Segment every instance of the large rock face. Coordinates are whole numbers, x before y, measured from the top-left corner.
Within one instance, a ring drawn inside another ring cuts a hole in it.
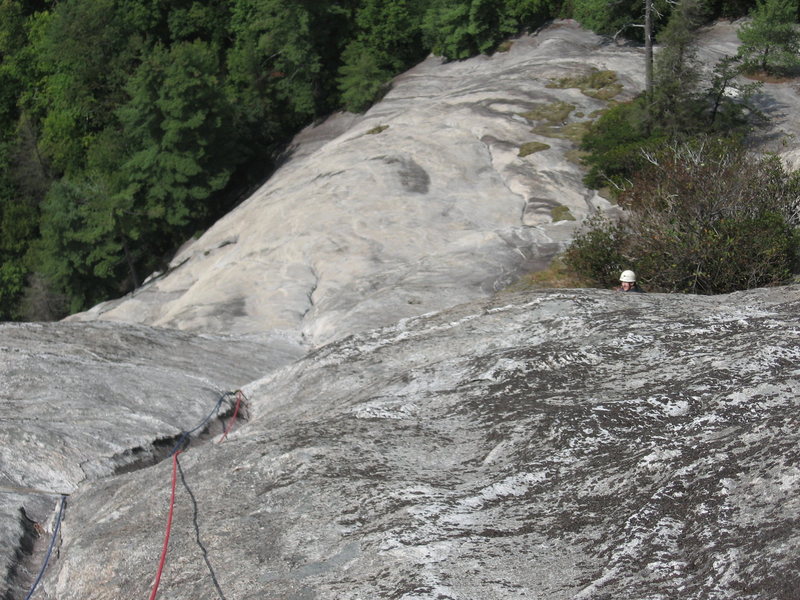
[[[510,282],[521,269],[542,265],[573,235],[574,221],[553,222],[551,209],[563,205],[576,218],[608,203],[581,186],[581,167],[563,158],[573,141],[531,133],[538,120],[522,114],[560,101],[574,105],[569,121],[585,121],[608,102],[583,95],[579,89],[546,88],[553,78],[585,75],[592,67],[616,69],[625,88],[618,96],[630,98],[642,85],[629,75],[641,72],[641,52],[613,45],[567,22],[536,37],[522,38],[506,53],[446,64],[433,57],[395,80],[392,91],[364,116],[339,115],[297,137],[286,164],[252,197],[175,257],[171,271],[123,301],[98,306],[84,317],[141,322],[183,329],[232,333],[285,329],[314,346],[347,334],[488,295]],[[524,157],[517,156],[524,143],[542,141],[552,148]]]
[[[50,518],[55,497],[73,493],[85,482],[150,465],[162,458],[183,435],[210,413],[225,392],[300,357],[299,348],[272,338],[268,343],[217,335],[196,335],[148,327],[108,323],[12,324],[0,324],[0,517],[0,572],[10,591],[1,598],[22,598],[21,590],[31,582],[30,569],[39,567],[30,556],[35,541]],[[233,400],[227,397],[208,426],[213,432],[219,417],[232,416]]]
[[[609,101],[629,99],[643,88],[643,53],[641,48],[612,44],[566,20],[516,41],[508,52],[445,64],[434,56],[395,80],[391,93],[363,116],[339,115],[297,137],[285,165],[248,200],[175,257],[170,271],[121,301],[104,304],[77,318],[123,320],[196,331],[238,333],[283,330],[312,347],[352,333],[486,296],[514,280],[520,272],[540,268],[572,238],[576,221],[591,211],[609,209],[608,203],[581,184],[583,172],[573,155],[575,131],[590,122]],[[767,86],[763,107],[775,121],[764,141],[788,155],[796,145],[781,146],[787,135],[800,134],[800,123],[792,117],[800,108],[798,92],[789,84]],[[722,23],[703,32],[700,59],[709,67],[725,54],[736,54],[736,24]],[[594,70],[615,72],[620,89],[579,89],[579,82]],[[550,147],[527,155],[521,150],[534,141]],[[572,84],[557,83],[572,77]]]
[[[159,598],[265,598],[292,600],[579,598],[797,598],[800,486],[797,390],[800,287],[779,288],[712,298],[577,291],[492,295],[521,271],[539,266],[570,240],[576,222],[556,219],[611,207],[583,186],[570,135],[607,101],[553,81],[584,76],[594,68],[616,72],[624,99],[641,89],[641,50],[609,43],[563,21],[538,34],[518,39],[509,52],[446,65],[433,57],[397,79],[392,93],[363,116],[339,115],[299,135],[284,166],[255,195],[177,255],[170,270],[128,297],[98,306],[67,323],[0,325],[0,567],[2,600],[23,598],[40,564],[60,494],[69,494],[55,559],[35,596],[60,600],[138,598],[149,593],[161,546],[169,498],[172,446],[199,423],[190,448],[179,456],[174,527]],[[798,155],[779,141],[800,129],[792,83],[769,86],[762,104],[776,120],[762,141],[790,162]],[[250,399],[245,421],[223,445],[208,441],[234,409],[230,397],[211,413],[222,392],[243,386]],[[711,62],[736,50],[735,24],[721,24],[704,32],[701,59]],[[560,123],[547,121],[560,102],[573,106]],[[546,142],[551,148],[523,156],[527,142]]]
[[[796,393],[800,371],[800,286],[709,298],[570,290],[509,295],[412,320],[335,343],[247,387],[251,420],[223,444],[196,445],[181,455],[175,517],[161,589],[164,599],[271,598],[278,600],[589,598],[797,598],[800,539],[800,413]],[[45,580],[45,597],[80,600],[146,596],[155,571],[167,514],[171,469],[169,461],[148,469],[87,484],[70,498],[59,561]]]

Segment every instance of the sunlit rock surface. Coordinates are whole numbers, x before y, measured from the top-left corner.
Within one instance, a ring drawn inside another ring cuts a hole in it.
[[[607,102],[553,81],[586,75],[592,68],[615,71],[622,86],[615,99],[631,98],[642,86],[642,51],[591,35],[570,22],[559,23],[516,41],[508,52],[448,64],[432,57],[396,80],[393,90],[365,115],[340,114],[299,134],[277,174],[242,205],[177,254],[169,269],[129,296],[73,317],[83,323],[0,325],[0,599],[23,599],[49,542],[59,493],[70,494],[56,553],[35,599],[141,598],[150,593],[166,522],[173,442],[207,415],[222,391],[244,386],[250,400],[246,419],[223,445],[198,434],[180,460],[177,507],[160,598],[305,600],[573,598],[797,599],[800,584],[798,389],[798,287],[780,288],[713,298],[566,291],[489,297],[523,271],[538,268],[569,241],[582,215],[613,208],[584,187],[568,134]],[[774,119],[758,142],[797,166],[798,98],[796,83],[767,84],[759,105]],[[736,24],[722,23],[703,31],[700,58],[707,65],[736,50]],[[561,123],[550,123],[529,113],[559,103],[575,106]],[[521,157],[529,141],[551,146]]]
[[[394,80],[392,91],[364,115],[340,114],[301,133],[290,147],[285,165],[244,203],[176,255],[169,271],[122,300],[103,304],[77,318],[131,321],[197,331],[233,333],[285,330],[311,347],[356,332],[492,294],[526,271],[539,269],[572,238],[576,224],[591,211],[610,209],[608,202],[583,186],[575,137],[611,100],[628,100],[643,89],[644,61],[642,48],[617,44],[583,30],[573,21],[558,21],[535,35],[518,38],[507,52],[447,63],[433,56]],[[796,83],[766,84],[760,106],[774,121],[761,135],[761,145],[795,163],[800,104]],[[724,55],[736,54],[738,23],[722,23],[701,32],[698,59],[708,70]],[[584,79],[594,70],[614,72],[620,88],[596,90],[558,82]],[[521,150],[531,143],[546,144],[546,149],[527,154]],[[553,106],[568,106],[562,115]]]
[[[17,593],[7,596],[0,583],[0,596],[5,600],[20,597],[20,585],[31,583],[29,567],[40,567],[28,555],[36,538],[44,536],[60,494],[73,494],[82,483],[154,464],[165,456],[185,431],[189,431],[210,414],[222,394],[299,357],[299,348],[273,337],[259,341],[215,335],[201,335],[114,323],[5,324],[0,324],[0,542],[0,580]],[[231,416],[234,402],[227,399],[208,426],[211,431],[218,427],[216,416]],[[205,433],[202,427],[192,437]]]
[[[159,597],[178,599],[220,598],[293,600],[420,599],[707,598],[790,599],[800,590],[800,409],[797,394],[800,372],[800,286],[711,297],[564,290],[501,296],[343,339],[247,387],[251,419],[223,444],[196,445],[181,455],[173,530]],[[59,560],[45,580],[46,597],[64,600],[146,597],[156,569],[167,514],[171,468],[167,460],[158,466],[84,485],[70,500]]]
[[[585,76],[595,67],[619,72],[619,99],[630,98],[641,86],[641,51],[609,43],[567,21],[536,36],[521,38],[508,52],[445,64],[434,56],[397,78],[389,94],[363,116],[339,115],[300,134],[288,152],[287,162],[249,199],[176,256],[169,272],[120,302],[106,303],[77,318],[134,321],[183,329],[237,333],[279,329],[295,332],[313,346],[359,331],[489,295],[513,281],[520,272],[541,267],[572,238],[577,219],[598,208],[607,208],[609,203],[581,185],[582,167],[564,156],[576,144],[565,136],[566,123],[589,122],[591,115],[608,104],[577,89],[548,87],[555,78]],[[574,109],[557,122],[522,115],[558,102],[571,104]],[[545,142],[549,149],[519,157],[523,144]],[[552,210],[559,206],[567,219],[554,222]],[[531,132],[536,126],[552,135]]]

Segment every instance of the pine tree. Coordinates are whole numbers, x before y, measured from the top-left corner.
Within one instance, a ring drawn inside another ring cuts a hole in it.
[[[752,20],[741,27],[737,33],[742,43],[739,53],[749,71],[761,71],[767,73],[780,73],[800,68],[800,28],[797,23],[798,17],[798,9],[797,0],[757,0],[757,6],[751,14]]]
[[[421,42],[421,15],[417,0],[364,0],[356,14],[356,36],[347,46],[342,54],[342,65],[339,69],[337,80],[345,108],[357,112],[363,110],[375,101],[385,89],[391,77],[424,57],[424,52]]]
[[[659,34],[657,39],[661,47],[655,58],[654,65],[654,88],[652,98],[651,121],[656,128],[665,130],[670,137],[693,131],[699,110],[697,104],[699,95],[700,67],[696,54],[694,31],[697,23],[697,0],[682,0],[674,8],[666,26]]]
[[[122,167],[127,185],[119,194],[132,204],[134,212],[141,218],[152,221],[158,235],[168,235],[175,241],[206,215],[206,199],[226,185],[236,160],[229,135],[231,127],[231,111],[221,85],[218,52],[211,44],[198,40],[191,42],[180,42],[167,49],[157,46],[129,83],[130,101],[118,110],[124,137],[132,151]]]

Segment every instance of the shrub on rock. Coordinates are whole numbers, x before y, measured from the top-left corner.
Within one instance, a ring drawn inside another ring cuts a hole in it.
[[[797,22],[798,18],[798,9],[796,0],[757,0],[756,6],[751,13],[751,20],[743,25],[737,33],[742,43],[739,52],[744,61],[746,70],[750,72],[760,72],[768,74],[788,74],[800,69],[800,27]]]
[[[663,147],[659,151],[646,154],[646,164],[632,177],[632,185],[619,195],[619,203],[627,211],[619,222],[597,219],[588,222],[566,253],[565,261],[577,273],[594,281],[596,285],[609,286],[622,267],[635,269],[650,291],[715,294],[756,287],[786,283],[797,269],[800,252],[800,235],[797,228],[800,203],[800,173],[787,173],[776,156],[754,159],[738,145],[726,140],[703,139]]]

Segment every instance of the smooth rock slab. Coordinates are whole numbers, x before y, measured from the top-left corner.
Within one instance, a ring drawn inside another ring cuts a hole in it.
[[[595,211],[617,210],[581,182],[586,171],[573,156],[578,144],[568,129],[588,126],[609,103],[575,87],[561,87],[558,80],[585,77],[594,70],[613,71],[621,88],[614,101],[630,100],[644,88],[644,49],[618,44],[583,29],[572,21],[557,21],[535,34],[515,38],[509,51],[448,63],[433,55],[394,80],[390,92],[363,115],[339,114],[297,135],[281,168],[251,197],[177,254],[168,270],[126,298],[102,304],[73,319],[130,321],[188,330],[233,334],[283,330],[311,348],[354,333],[494,294],[524,273],[541,269],[570,242],[581,219]],[[796,82],[765,85],[756,105],[773,120],[760,134],[761,147],[781,154],[789,165],[797,162],[800,100]],[[736,32],[741,23],[721,22],[699,32],[697,57],[709,77],[712,66],[725,55],[735,55],[739,44]],[[545,118],[554,104],[573,106],[562,121],[550,122]],[[526,155],[520,150],[530,143],[546,144],[547,149]]]
[[[154,463],[168,453],[182,433],[195,427],[209,415],[221,395],[299,357],[299,348],[281,340],[236,339],[219,335],[204,335],[112,323],[4,324],[0,324],[0,541],[0,581],[16,590],[32,581],[25,558],[38,536],[42,541],[50,534],[52,512],[60,494],[71,494],[84,482]],[[224,402],[220,416],[232,414],[232,401]],[[219,426],[215,417],[208,426],[212,431]]]
[[[509,52],[446,63],[434,56],[394,80],[392,90],[363,116],[339,115],[298,135],[282,167],[252,196],[177,255],[166,272],[121,301],[105,303],[72,319],[101,319],[137,322],[188,330],[245,333],[281,330],[291,332],[311,347],[354,333],[493,294],[526,272],[544,267],[571,239],[577,222],[553,219],[551,209],[565,206],[576,219],[610,204],[582,185],[582,167],[564,155],[577,147],[572,140],[533,133],[538,121],[522,116],[534,108],[565,101],[575,106],[567,122],[589,122],[590,115],[608,104],[577,90],[548,87],[554,78],[585,75],[593,68],[617,70],[623,88],[617,99],[630,99],[642,86],[642,53],[638,49],[614,45],[571,22],[561,22],[536,35],[519,38]],[[519,157],[522,145],[545,140],[551,149]]]
[[[434,599],[696,598],[789,599],[800,589],[800,414],[796,392],[800,377],[800,286],[712,297],[563,290],[505,295],[354,336],[330,345],[247,387],[253,418],[224,444],[196,447],[182,455],[177,507],[161,595],[174,600],[216,598],[295,600]],[[46,596],[60,600],[144,597],[148,592],[161,546],[169,494],[170,464],[164,463],[138,472],[89,483],[71,498],[59,561],[46,578]]]

